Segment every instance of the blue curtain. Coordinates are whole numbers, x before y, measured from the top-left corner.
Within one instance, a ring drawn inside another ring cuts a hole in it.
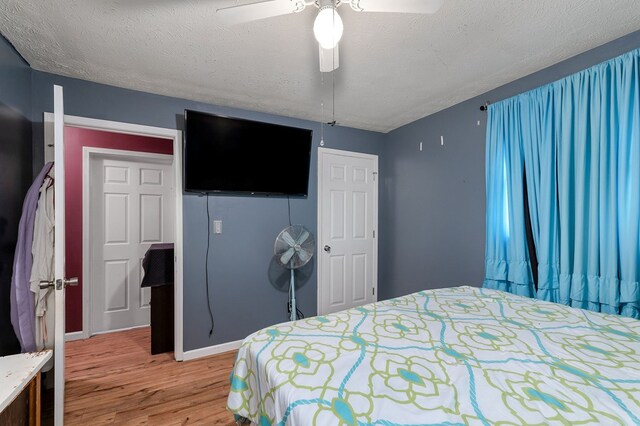
[[[536,296],[541,299],[557,301],[559,289],[559,216],[556,190],[557,186],[557,169],[556,140],[554,132],[555,120],[553,105],[553,92],[548,86],[531,92],[529,96],[522,99],[523,131],[523,149],[525,157],[527,189],[532,232],[538,263],[538,287]]]
[[[529,285],[528,293],[539,298],[591,310],[640,318],[640,50],[636,50],[551,84],[490,106],[487,134],[487,229],[485,286],[525,294],[519,287]],[[532,232],[538,260],[538,292],[534,292],[532,284],[507,279],[507,284],[496,285],[495,263],[516,260],[528,262],[528,252],[520,250],[525,219],[520,207],[522,190],[507,190],[500,193],[501,187],[518,184],[517,177],[525,169]],[[508,218],[510,232],[506,234],[492,223]],[[500,153],[518,151],[522,153],[522,162]],[[496,248],[496,240],[515,249]],[[503,208],[505,196],[509,197],[508,212]],[[499,172],[504,163],[508,172]],[[505,182],[497,182],[506,176]]]
[[[505,101],[490,108],[486,155],[486,188],[487,200],[485,272],[484,287],[512,292],[519,295],[533,297],[535,293],[527,244],[526,231],[523,218],[525,213],[523,180],[524,170],[524,157],[522,149],[522,134],[520,105],[511,101]]]

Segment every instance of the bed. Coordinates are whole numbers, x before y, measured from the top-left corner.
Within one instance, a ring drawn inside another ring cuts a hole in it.
[[[425,291],[340,312],[272,326],[248,336],[242,344],[232,373],[228,410],[259,425],[381,425],[476,424],[640,424],[640,321],[629,318],[595,313],[497,291],[464,286],[454,288]]]

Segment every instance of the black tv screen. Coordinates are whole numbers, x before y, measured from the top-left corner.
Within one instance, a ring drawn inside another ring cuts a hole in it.
[[[311,130],[216,115],[189,110],[185,110],[184,174],[186,191],[202,193],[206,192],[251,194],[256,195],[278,195],[307,196],[312,137]]]

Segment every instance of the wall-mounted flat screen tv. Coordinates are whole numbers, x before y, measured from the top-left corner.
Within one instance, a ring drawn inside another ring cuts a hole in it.
[[[256,195],[274,195],[307,196],[312,139],[312,130],[215,115],[185,109],[184,152],[184,169],[185,191],[203,193],[218,193]]]

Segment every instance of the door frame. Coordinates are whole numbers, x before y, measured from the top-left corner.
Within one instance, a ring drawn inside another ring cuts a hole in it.
[[[175,197],[175,226],[174,251],[175,255],[174,300],[174,356],[176,361],[184,360],[183,298],[183,208],[182,199],[183,195],[182,172],[182,132],[178,130],[97,119],[68,115],[64,115],[64,125],[68,126],[126,134],[160,138],[172,140],[173,144],[172,162],[174,175]],[[45,144],[45,158],[49,148],[53,145],[52,134],[53,114],[44,112]],[[83,306],[83,334],[88,332],[85,328],[85,311]],[[84,264],[84,252],[83,255],[83,279],[85,275]],[[84,337],[68,336],[78,338]]]
[[[317,315],[323,315],[322,308],[322,293],[323,289],[322,264],[324,258],[321,254],[323,245],[322,237],[323,231],[322,195],[323,191],[323,167],[324,163],[323,158],[324,154],[331,154],[370,160],[374,162],[374,179],[373,202],[374,206],[373,213],[373,224],[372,228],[375,234],[373,249],[373,285],[374,291],[373,300],[377,302],[378,294],[378,242],[379,238],[378,225],[378,213],[379,208],[378,199],[378,155],[320,147],[319,146],[318,151],[317,178],[317,236],[316,240],[317,244],[316,251],[318,253],[317,260]]]
[[[92,266],[90,241],[91,227],[91,214],[90,183],[92,169],[90,160],[98,158],[137,162],[143,162],[149,164],[155,164],[172,165],[174,155],[145,152],[93,147],[83,147],[82,160],[82,211],[83,223],[82,238],[83,242],[82,265],[82,289],[83,295],[82,299],[83,312],[82,319],[83,327],[80,338],[87,338],[93,335],[122,330],[113,330],[97,333],[92,333],[92,324],[90,312],[92,304],[92,296],[95,289],[91,279],[91,270]],[[139,326],[127,328],[125,329],[139,328]]]

